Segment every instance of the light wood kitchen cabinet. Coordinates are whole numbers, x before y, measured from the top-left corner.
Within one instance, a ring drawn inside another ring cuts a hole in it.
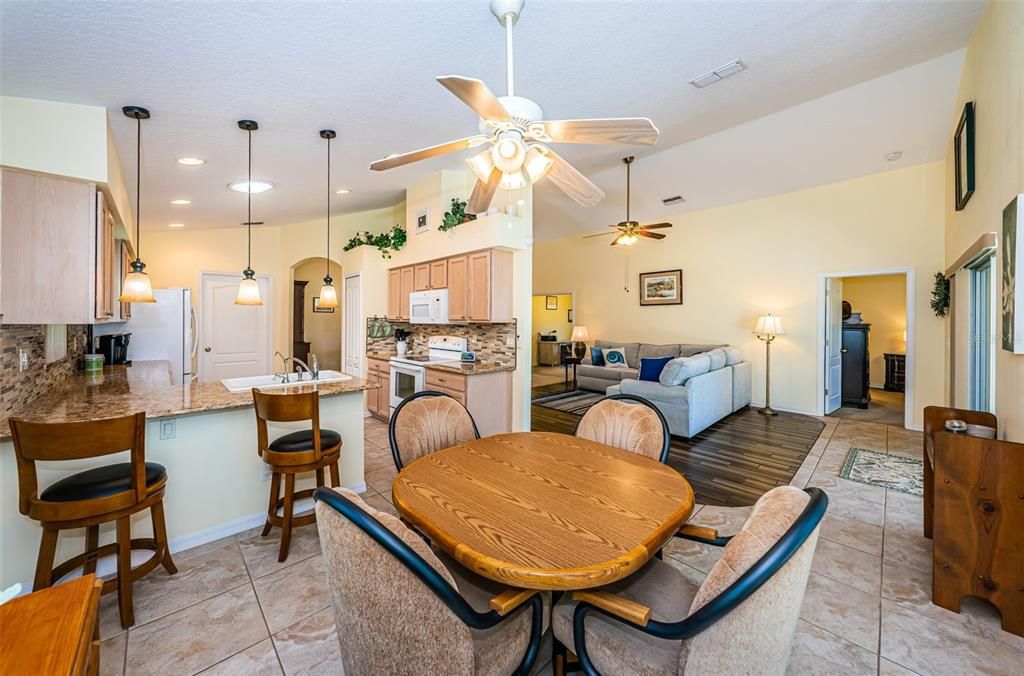
[[[2,171],[3,195],[1,216],[3,245],[0,251],[0,306],[3,312],[3,322],[11,324],[88,324],[117,319],[114,315],[115,294],[119,286],[116,279],[117,259],[113,217],[101,192],[94,184],[6,169]]]
[[[118,291],[119,295],[123,289],[125,277],[131,272],[131,263],[133,259],[131,248],[127,241],[122,240],[120,248],[120,278],[121,282]],[[119,303],[120,309],[120,319],[125,320],[131,318],[131,303],[126,302]]]
[[[396,268],[388,271],[388,296],[387,317],[390,319],[400,319],[403,305],[401,301],[401,268]]]
[[[366,390],[367,404],[367,410],[373,415],[386,421],[390,414],[390,363],[384,360],[367,358],[367,382],[376,383],[379,387]]]
[[[467,408],[473,417],[481,436],[510,432],[512,425],[512,372],[506,371],[468,375],[427,367],[425,377],[426,389],[441,392],[455,398]]]
[[[414,281],[414,291],[422,291],[431,289],[430,268],[430,264],[426,263],[414,265],[413,267]]]
[[[490,250],[469,254],[467,269],[467,286],[466,312],[468,321],[501,322],[512,322],[512,252],[497,250]]]
[[[430,289],[440,289],[447,288],[448,280],[448,259],[443,259],[438,261],[434,261],[429,264]]]
[[[404,321],[409,319],[410,305],[409,295],[414,292],[414,270],[412,267],[400,268],[401,277],[400,282],[401,296],[399,300],[400,304],[398,317]]]
[[[447,286],[449,293],[449,321],[467,321],[466,311],[468,268],[468,257],[463,255],[447,259]]]

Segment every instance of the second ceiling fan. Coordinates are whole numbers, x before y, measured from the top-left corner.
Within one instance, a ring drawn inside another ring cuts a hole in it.
[[[584,239],[615,234],[615,239],[611,242],[611,246],[629,246],[635,244],[640,237],[658,240],[663,239],[667,236],[661,233],[649,232],[651,230],[671,228],[672,224],[666,222],[647,225],[641,225],[636,221],[630,219],[630,168],[636,157],[630,156],[622,159],[626,166],[627,183],[626,198],[626,219],[622,222],[607,227],[616,229],[612,232],[606,232],[585,236]]]

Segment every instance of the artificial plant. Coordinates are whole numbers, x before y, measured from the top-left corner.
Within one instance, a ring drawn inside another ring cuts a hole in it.
[[[367,231],[354,235],[344,247],[344,251],[348,251],[363,245],[375,246],[380,252],[383,258],[391,258],[391,252],[401,250],[407,241],[406,230],[400,225],[396,224],[390,231],[377,234]]]
[[[445,212],[442,223],[437,227],[441,232],[446,232],[465,222],[471,221],[476,219],[476,215],[472,214],[467,214],[465,210],[467,205],[467,201],[461,201],[454,197],[451,202],[451,207],[450,211]]]
[[[935,274],[935,281],[932,293],[931,307],[937,317],[945,317],[947,313],[950,301],[950,282],[941,271]]]

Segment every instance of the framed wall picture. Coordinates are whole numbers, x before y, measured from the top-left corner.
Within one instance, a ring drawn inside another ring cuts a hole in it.
[[[1024,354],[1024,193],[1016,196],[1003,210],[1001,245],[1002,289],[1001,287],[1002,345],[1003,349],[1018,354]]]
[[[415,234],[422,234],[429,231],[429,218],[430,212],[429,208],[425,208],[417,213],[416,220],[416,225]]]
[[[567,312],[567,322],[571,324],[574,322],[574,315],[573,310],[571,307]]]
[[[667,305],[681,305],[683,301],[682,270],[670,270],[668,271],[649,272],[640,274],[640,306]]]
[[[327,307],[321,308],[319,302],[319,296],[314,296],[312,302],[312,308],[313,312],[318,313],[332,313],[336,310],[332,307]]]
[[[965,105],[954,136],[955,170],[955,208],[958,212],[965,207],[975,189],[975,130],[974,103],[969,100]]]
[[[558,301],[557,296],[549,295],[545,297],[545,310],[557,310],[557,303]]]

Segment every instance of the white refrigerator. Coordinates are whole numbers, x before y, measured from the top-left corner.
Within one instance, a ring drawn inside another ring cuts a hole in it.
[[[167,289],[154,289],[155,303],[133,303],[131,308],[132,316],[127,322],[125,330],[131,333],[127,357],[133,361],[165,360],[169,362],[172,376],[175,382],[188,384],[197,378],[197,319],[191,298],[191,290],[186,288],[171,288]]]

